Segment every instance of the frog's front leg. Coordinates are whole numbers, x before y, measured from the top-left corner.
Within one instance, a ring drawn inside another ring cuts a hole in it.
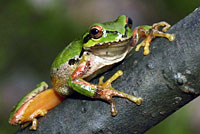
[[[142,98],[133,96],[117,90],[113,88],[112,89],[111,83],[115,80],[120,76],[124,74],[123,73],[121,70],[118,70],[115,74],[104,83],[103,82],[104,77],[102,76],[99,80],[99,82],[96,94],[95,93],[94,98],[100,98],[106,100],[110,103],[111,108],[111,112],[114,117],[115,115],[116,117],[117,113],[114,101],[112,97],[114,96],[123,97],[121,98],[126,98],[135,103],[138,105],[140,105],[142,102]]]
[[[139,51],[140,47],[144,46],[144,55],[148,55],[150,52],[149,48],[150,46],[150,42],[156,37],[164,37],[168,39],[169,41],[173,41],[175,39],[175,35],[173,34],[165,33],[171,26],[167,23],[163,21],[163,22],[156,23],[151,26],[145,25],[136,27],[133,31],[133,35],[134,45],[138,42],[141,37],[146,37],[141,43],[137,45],[135,50],[138,51]],[[160,31],[159,31],[160,29],[162,30]],[[162,27],[162,29],[160,28]]]
[[[109,102],[111,107],[111,114],[116,117],[117,113],[115,105],[113,98],[113,96],[116,96],[129,99],[131,101],[139,105],[142,103],[142,98],[133,96],[117,90],[113,88],[112,89],[111,83],[124,73],[121,70],[116,72],[113,76],[104,83],[103,82],[103,78],[102,76],[99,80],[99,84],[93,84],[88,82],[83,79],[84,73],[86,73],[88,69],[87,65],[88,65],[86,61],[85,61],[80,64],[69,79],[69,86],[73,88],[76,91],[86,96],[93,98],[97,98],[105,100]]]

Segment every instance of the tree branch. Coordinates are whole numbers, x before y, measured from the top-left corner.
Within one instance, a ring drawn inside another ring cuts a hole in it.
[[[125,99],[115,98],[116,106],[119,114],[115,117],[111,116],[109,104],[98,100],[89,99],[86,97],[76,94],[71,97],[49,112],[46,116],[39,119],[39,125],[38,130],[32,133],[48,133],[55,134],[53,133],[82,134],[100,134],[107,133],[105,134],[143,133],[161,121],[181,107],[199,95],[200,91],[200,14],[200,9],[196,9],[195,11],[172,27],[168,32],[176,34],[176,40],[170,43],[167,39],[161,38],[157,39],[152,43],[150,56],[143,56],[142,51],[135,53],[130,56],[121,64],[108,73],[104,75],[108,78],[120,69],[124,71],[124,75],[116,80],[113,84],[115,88],[130,94],[134,94],[136,96],[142,97],[144,101],[141,106],[137,106],[133,103]],[[19,130],[17,133],[23,134],[28,133],[29,129]],[[97,82],[97,78],[91,82]]]

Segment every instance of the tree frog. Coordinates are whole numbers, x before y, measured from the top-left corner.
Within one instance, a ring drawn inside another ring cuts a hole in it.
[[[115,96],[125,98],[139,105],[142,103],[142,98],[133,96],[133,95],[122,92],[115,89],[111,86],[111,83],[124,73],[121,70],[117,71],[114,75],[105,82],[103,82],[104,76],[100,77],[98,84],[89,83],[88,81],[95,77],[98,74],[105,71],[116,63],[122,61],[130,52],[134,47],[137,52],[143,45],[144,49],[144,55],[148,55],[150,52],[150,42],[156,37],[164,37],[171,41],[175,40],[175,35],[173,34],[165,33],[170,27],[169,23],[163,22],[156,23],[151,26],[145,25],[136,27],[132,31],[132,20],[128,17],[124,15],[120,15],[115,21],[102,23],[96,23],[90,26],[88,30],[79,40],[75,40],[65,47],[63,51],[60,52],[53,62],[50,73],[53,87],[51,89],[47,89],[47,85],[43,82],[21,100],[13,111],[10,116],[9,122],[14,125],[20,124],[24,124],[27,122],[32,122],[32,126],[31,129],[36,130],[37,126],[37,116],[44,116],[47,112],[49,110],[57,105],[63,101],[65,96],[71,95],[75,91],[83,95],[93,98],[102,99],[110,103],[110,107],[112,116],[116,116],[117,112],[113,98]],[[139,44],[139,40],[144,37],[144,40]]]

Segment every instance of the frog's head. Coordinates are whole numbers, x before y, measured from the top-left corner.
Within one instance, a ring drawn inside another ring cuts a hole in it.
[[[132,20],[126,16],[124,15],[120,15],[115,21],[111,22],[100,23],[96,23],[90,26],[89,31],[84,34],[83,37],[83,46],[85,50],[90,50],[96,48],[103,48],[114,45],[114,46],[121,45],[123,41],[124,42],[129,42],[132,38],[132,29],[131,31],[132,24]]]

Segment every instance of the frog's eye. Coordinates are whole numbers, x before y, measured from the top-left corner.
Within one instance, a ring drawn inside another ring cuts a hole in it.
[[[133,25],[132,20],[132,19],[128,17],[126,17],[126,23],[127,23],[129,28],[131,29],[132,27],[132,23]]]
[[[97,25],[98,26],[92,26],[90,29],[90,36],[95,39],[96,39],[100,38],[103,34],[103,28],[102,27]]]

